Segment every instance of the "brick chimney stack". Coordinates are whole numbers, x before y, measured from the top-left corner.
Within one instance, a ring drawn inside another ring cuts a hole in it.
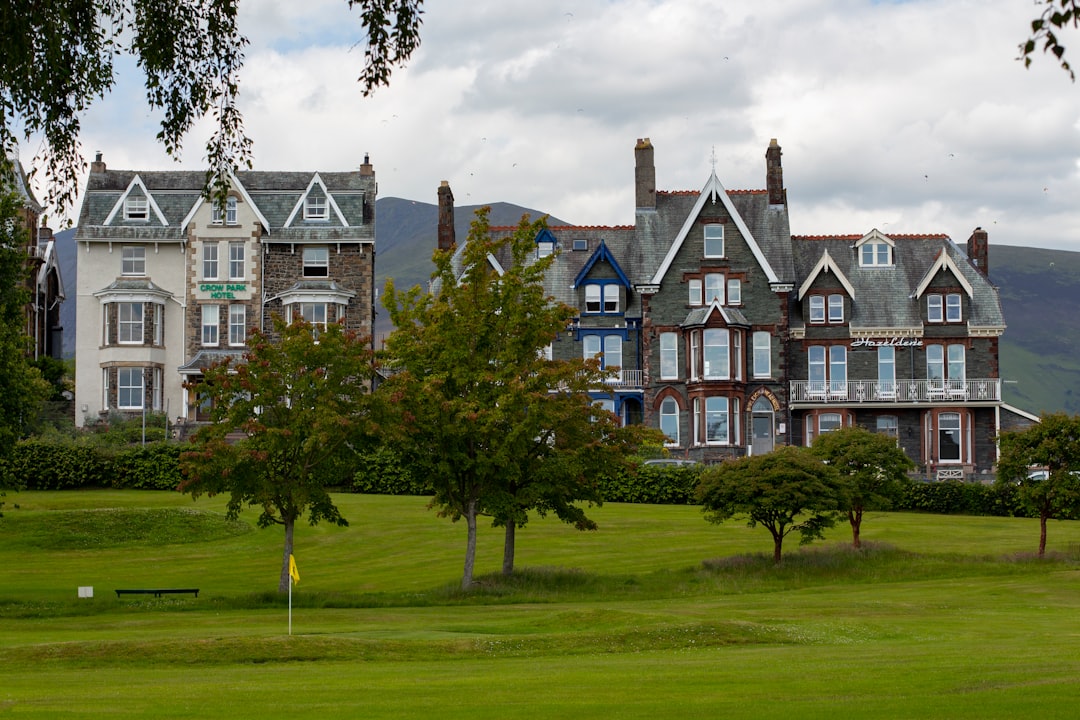
[[[781,160],[782,152],[776,138],[772,138],[766,153],[767,167],[767,188],[770,205],[786,205],[786,191],[783,186],[783,174]]]
[[[42,215],[41,224],[37,231],[37,238],[38,246],[43,248],[47,245],[49,241],[53,240],[54,236],[53,230],[47,225],[47,216]]]
[[[635,187],[636,209],[656,210],[656,177],[654,161],[654,149],[649,138],[638,138],[635,150]]]
[[[363,164],[359,167],[359,172],[361,176],[373,176],[374,172],[373,167],[370,162],[368,153],[365,153],[364,158]]]
[[[989,269],[988,262],[989,249],[988,248],[988,232],[978,226],[973,232],[967,242],[967,254],[969,259],[972,263],[984,276],[988,276]]]
[[[106,170],[106,165],[102,158],[102,152],[98,151],[95,156],[95,160],[91,163],[90,170],[91,173],[104,173]]]
[[[439,250],[450,250],[456,246],[456,234],[454,222],[454,198],[448,181],[443,180],[438,189],[438,219],[437,246]]]

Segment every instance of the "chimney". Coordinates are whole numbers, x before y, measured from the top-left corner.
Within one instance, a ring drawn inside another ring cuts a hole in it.
[[[988,233],[979,226],[973,232],[967,242],[967,254],[970,261],[983,275],[988,277]]]
[[[95,160],[91,163],[90,170],[91,173],[104,173],[106,170],[106,165],[103,160],[101,151],[96,151]]]
[[[438,217],[437,246],[439,250],[452,250],[456,244],[456,238],[454,222],[454,197],[448,181],[443,180],[438,189]]]
[[[359,171],[361,176],[374,176],[374,171],[369,159],[369,154],[365,152],[363,164],[360,166]]]
[[[656,210],[656,178],[654,162],[654,149],[649,138],[638,138],[635,150],[635,189],[636,207],[639,211],[643,209]]]
[[[42,215],[41,225],[37,232],[37,238],[38,246],[43,248],[46,247],[49,242],[52,241],[54,236],[53,231],[47,224],[47,216]]]
[[[786,191],[783,186],[783,174],[781,162],[782,152],[777,140],[772,138],[766,153],[767,167],[767,189],[770,205],[786,205]]]

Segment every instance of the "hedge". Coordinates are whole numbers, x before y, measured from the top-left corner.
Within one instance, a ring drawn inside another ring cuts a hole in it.
[[[177,443],[161,442],[124,448],[120,450],[70,443],[29,439],[18,442],[8,459],[8,469],[17,487],[29,490],[54,490],[99,487],[169,490],[175,490],[180,482],[179,457],[182,447]]]

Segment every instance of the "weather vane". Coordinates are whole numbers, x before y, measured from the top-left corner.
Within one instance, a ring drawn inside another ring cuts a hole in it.
[[[717,162],[717,158],[715,150],[715,145],[713,145],[711,154],[710,158],[712,169],[712,173],[715,174],[716,166]]]

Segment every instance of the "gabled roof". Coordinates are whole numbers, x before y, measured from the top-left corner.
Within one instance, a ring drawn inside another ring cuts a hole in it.
[[[597,262],[606,262],[611,265],[621,285],[628,288],[631,287],[631,283],[609,249],[605,240],[601,238],[599,246],[579,272],[575,278],[572,287],[577,288],[586,280],[591,270]],[[551,233],[546,228],[543,232]]]
[[[854,247],[858,248],[869,242],[883,242],[891,247],[895,247],[895,242],[890,238],[875,228],[854,243]]]
[[[965,277],[957,265],[943,247],[942,247],[934,261],[912,294],[912,298],[921,298],[923,294],[935,276],[940,272],[947,270],[954,275],[969,297],[973,297],[974,293],[972,285]]]
[[[855,294],[855,290],[851,283],[826,249],[823,252],[819,261],[809,273],[806,279],[800,287],[798,294],[798,299],[802,300],[806,293],[812,286],[814,282],[821,273],[827,273],[832,272],[847,292],[850,297],[854,298]]]
[[[749,322],[739,309],[721,305],[715,300],[709,305],[691,310],[680,326],[685,327],[700,326],[706,324],[711,316],[715,313],[719,314],[727,326],[750,326]]]
[[[658,269],[649,283],[655,285],[661,284],[666,274],[709,198],[718,198],[725,208],[741,233],[770,283],[776,283],[780,281],[742,217],[735,207],[723,186],[713,171],[699,194],[697,200]]]
[[[284,224],[286,228],[291,227],[298,213],[301,212],[308,197],[314,187],[318,186],[322,191],[327,200],[328,208],[333,211],[342,226],[348,227],[349,225],[339,207],[333,197],[328,190],[319,173],[315,172],[303,193],[296,203]]]
[[[140,189],[148,201],[149,206],[157,217],[162,226],[170,226],[168,222],[154,198],[142,180],[139,174],[135,174],[125,190],[114,205],[104,221],[103,225],[111,225],[117,214],[123,210],[126,201],[136,187]]]
[[[245,204],[249,207],[259,221],[266,233],[269,234],[271,229],[270,224],[259,208],[254,202],[244,185],[234,174],[230,173],[230,185],[243,199]],[[201,195],[184,218],[181,228],[186,228],[207,199]]]

